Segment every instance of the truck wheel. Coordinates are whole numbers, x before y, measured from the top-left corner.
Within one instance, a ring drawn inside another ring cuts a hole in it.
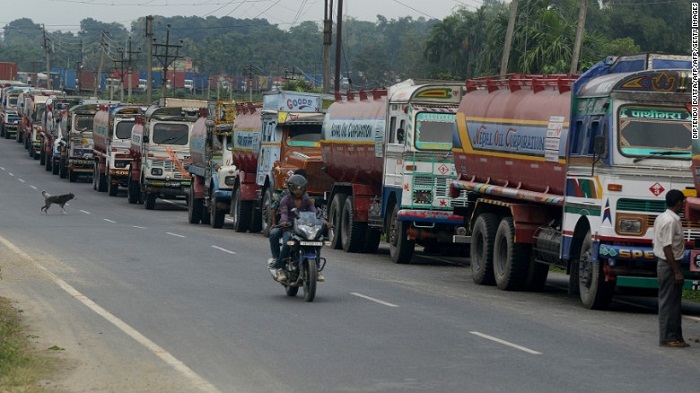
[[[263,196],[261,208],[261,230],[264,236],[268,237],[271,229],[272,216],[271,207],[273,199],[272,191],[270,187],[266,187],[263,192]]]
[[[107,178],[107,189],[109,196],[116,196],[118,193],[118,184],[113,183],[113,179],[109,175]]]
[[[212,228],[222,228],[223,226],[226,212],[217,208],[217,202],[215,197],[211,191],[212,196],[210,206],[210,224]]]
[[[262,218],[265,217],[262,212],[262,208],[256,208],[255,202],[251,202],[251,221],[249,229],[249,233],[257,233],[262,231],[263,225],[263,221],[268,222],[267,219]]]
[[[63,179],[67,177],[67,167],[66,163],[64,159],[60,159],[59,168],[59,177]]]
[[[579,279],[580,299],[585,307],[591,309],[606,309],[609,305],[613,297],[616,281],[605,281],[605,276],[601,261],[594,261],[592,255],[592,245],[591,234],[588,233],[583,241],[578,258],[574,263],[578,263],[579,269]]]
[[[77,175],[74,171],[70,170],[68,170],[68,175],[70,184],[71,183],[75,183],[77,179]]]
[[[363,247],[364,235],[367,229],[367,223],[356,222],[354,219],[354,199],[352,196],[348,196],[345,200],[342,211],[341,220],[341,233],[342,247],[345,252],[359,252]]]
[[[475,222],[474,228],[472,232],[472,241],[470,249],[470,262],[473,281],[479,285],[494,285],[493,264],[494,241],[498,223],[498,217],[494,214],[486,213],[478,216]]]
[[[51,156],[46,155],[45,158],[44,162],[45,170],[48,171],[52,171],[52,163],[53,157]]]
[[[56,159],[52,159],[52,174],[54,175],[58,175],[60,171],[60,161]]]
[[[200,198],[194,199],[194,180],[190,186],[190,191],[188,194],[188,219],[189,223],[194,224],[200,223],[202,216],[203,204],[203,200]]]
[[[407,239],[407,232],[409,223],[397,220],[397,218],[400,207],[397,203],[394,207],[390,220],[389,226],[390,230],[388,235],[390,248],[390,256],[393,262],[399,264],[409,264],[415,251],[415,242]]]
[[[97,191],[97,186],[98,176],[99,178],[98,172],[97,163],[94,163],[93,170],[92,182],[93,190]]]
[[[139,193],[140,195],[140,189],[138,183],[133,182],[131,177],[131,173],[129,173],[129,178],[127,184],[127,199],[129,204],[134,204],[138,203]]]
[[[43,166],[46,164],[46,155],[43,146],[40,147],[39,158],[39,164]],[[35,154],[36,156],[36,153]]]
[[[145,208],[148,210],[152,210],[155,208],[156,198],[157,197],[156,193],[146,193],[145,198]]]
[[[494,276],[496,284],[500,290],[520,290],[524,288],[530,260],[530,249],[527,245],[514,242],[515,230],[512,217],[504,217],[501,221],[495,235],[493,256]]]
[[[237,232],[243,232],[247,231],[250,225],[251,214],[250,213],[250,205],[253,204],[249,201],[241,201],[241,195],[240,186],[235,188],[232,200],[231,209],[231,214],[233,221],[234,230]]]
[[[329,221],[332,225],[332,228],[328,230],[328,236],[331,243],[331,248],[336,249],[342,249],[341,232],[341,224],[342,210],[347,196],[346,194],[338,193],[333,198],[328,211],[329,217]]]
[[[107,182],[107,178],[106,174],[100,172],[98,177],[97,184],[97,191],[100,192],[106,192],[108,183]]]

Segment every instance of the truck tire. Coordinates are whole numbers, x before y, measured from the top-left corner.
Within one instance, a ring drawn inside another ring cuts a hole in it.
[[[234,230],[237,232],[244,232],[249,229],[251,216],[250,210],[252,203],[251,201],[241,201],[241,195],[240,186],[237,186],[234,191],[231,206],[231,214],[233,221]]]
[[[331,248],[336,249],[342,249],[341,230],[341,225],[342,211],[347,195],[342,193],[339,193],[334,195],[329,208],[328,214],[329,216],[328,220],[332,224],[332,228],[328,230],[328,237],[331,244]]]
[[[6,138],[4,139],[9,139],[9,138],[6,134],[5,128],[5,124],[4,123],[0,123],[0,136]]]
[[[485,213],[478,216],[475,222],[472,234],[472,241],[470,249],[470,262],[473,281],[479,285],[493,285],[495,282],[493,272],[493,255],[495,235],[499,221],[497,215],[490,213]]]
[[[616,281],[605,281],[605,276],[601,261],[594,261],[592,258],[592,244],[591,235],[589,231],[584,239],[576,261],[579,267],[579,282],[580,298],[583,305],[589,309],[607,309],[613,297]]]
[[[222,228],[224,223],[226,212],[217,208],[217,203],[216,198],[213,194],[213,192],[211,192],[210,214],[210,223],[211,227],[217,229]]]
[[[99,173],[99,175],[97,181],[97,191],[100,192],[106,192],[107,190],[108,183],[107,182],[107,177],[105,173]]]
[[[495,234],[493,256],[494,276],[496,284],[500,290],[520,290],[524,289],[530,260],[530,247],[524,244],[514,242],[515,232],[513,217],[503,217]]]
[[[268,237],[271,229],[271,224],[272,220],[271,213],[271,207],[273,199],[272,191],[269,186],[264,189],[262,196],[261,213],[261,231],[264,236]]]
[[[77,175],[74,171],[69,169],[68,172],[69,182],[71,183],[75,183],[77,180]]]
[[[390,256],[393,262],[399,264],[407,264],[411,262],[415,249],[415,241],[408,240],[407,233],[409,223],[397,220],[397,218],[400,207],[397,203],[394,207],[390,220],[389,227],[390,229],[388,235],[390,250]]]
[[[194,181],[192,181],[188,195],[188,219],[189,223],[194,224],[199,224],[202,218],[203,204],[203,200],[200,198],[194,199]]]
[[[145,208],[148,210],[153,210],[155,207],[157,195],[156,193],[147,192],[145,196]]]
[[[107,178],[107,187],[108,195],[111,196],[116,196],[118,193],[118,184],[114,184],[113,179],[109,175]]]
[[[68,173],[67,168],[68,170],[66,163],[64,159],[60,159],[59,166],[59,177],[63,179],[66,178]]]
[[[43,166],[45,166],[46,162],[46,154],[42,144],[41,148],[40,146],[39,157],[39,164]]]
[[[367,229],[367,223],[356,222],[354,219],[354,199],[352,196],[348,196],[345,200],[342,211],[341,220],[341,232],[340,236],[342,241],[342,247],[345,252],[357,252],[363,249],[364,234]]]
[[[140,192],[140,188],[138,183],[133,182],[131,177],[131,173],[129,173],[129,178],[127,184],[127,199],[129,204],[137,204],[139,199]]]
[[[93,190],[97,191],[97,187],[98,175],[98,169],[97,165],[99,165],[95,162],[93,167],[93,171],[92,182]]]
[[[60,171],[60,160],[54,159],[52,159],[52,168],[51,168],[53,176],[54,175],[58,175]]]
[[[251,202],[251,221],[249,229],[249,233],[257,233],[262,231],[263,225],[263,217],[262,208],[258,208],[255,206],[255,202]]]

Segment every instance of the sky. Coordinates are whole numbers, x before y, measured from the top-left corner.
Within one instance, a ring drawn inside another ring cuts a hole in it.
[[[44,25],[47,31],[78,31],[80,21],[86,18],[92,18],[98,21],[108,23],[117,22],[129,27],[131,22],[146,15],[218,17],[228,16],[240,19],[251,18],[263,18],[285,30],[307,20],[319,22],[323,21],[325,0],[23,0],[14,2],[12,7],[5,6],[0,13],[0,27],[19,18],[30,18],[35,23]],[[461,7],[474,10],[481,5],[482,0],[343,0],[343,15],[361,20],[375,22],[377,13],[383,15],[389,19],[410,16],[416,19],[420,17],[442,19]],[[333,9],[333,19],[336,20],[337,8]],[[339,0],[332,0],[335,8]]]

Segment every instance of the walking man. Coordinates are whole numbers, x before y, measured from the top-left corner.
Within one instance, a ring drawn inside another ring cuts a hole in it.
[[[684,254],[684,241],[682,224],[678,213],[683,211],[685,196],[680,190],[672,189],[666,195],[666,201],[667,209],[655,219],[654,226],[653,251],[657,259],[657,275],[659,283],[658,302],[658,312],[660,335],[660,346],[675,348],[684,348],[690,345],[684,341],[681,325],[682,318],[681,311],[682,290],[684,279],[680,264]]]

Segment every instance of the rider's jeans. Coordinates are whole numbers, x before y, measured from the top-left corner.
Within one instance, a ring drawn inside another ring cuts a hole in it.
[[[274,227],[270,232],[269,239],[272,257],[276,259],[277,263],[276,268],[282,268],[283,266],[282,261],[289,257],[289,246],[285,243],[290,239],[291,235],[291,231],[287,229],[283,229],[278,227]],[[280,253],[280,239],[282,239],[282,249]]]

